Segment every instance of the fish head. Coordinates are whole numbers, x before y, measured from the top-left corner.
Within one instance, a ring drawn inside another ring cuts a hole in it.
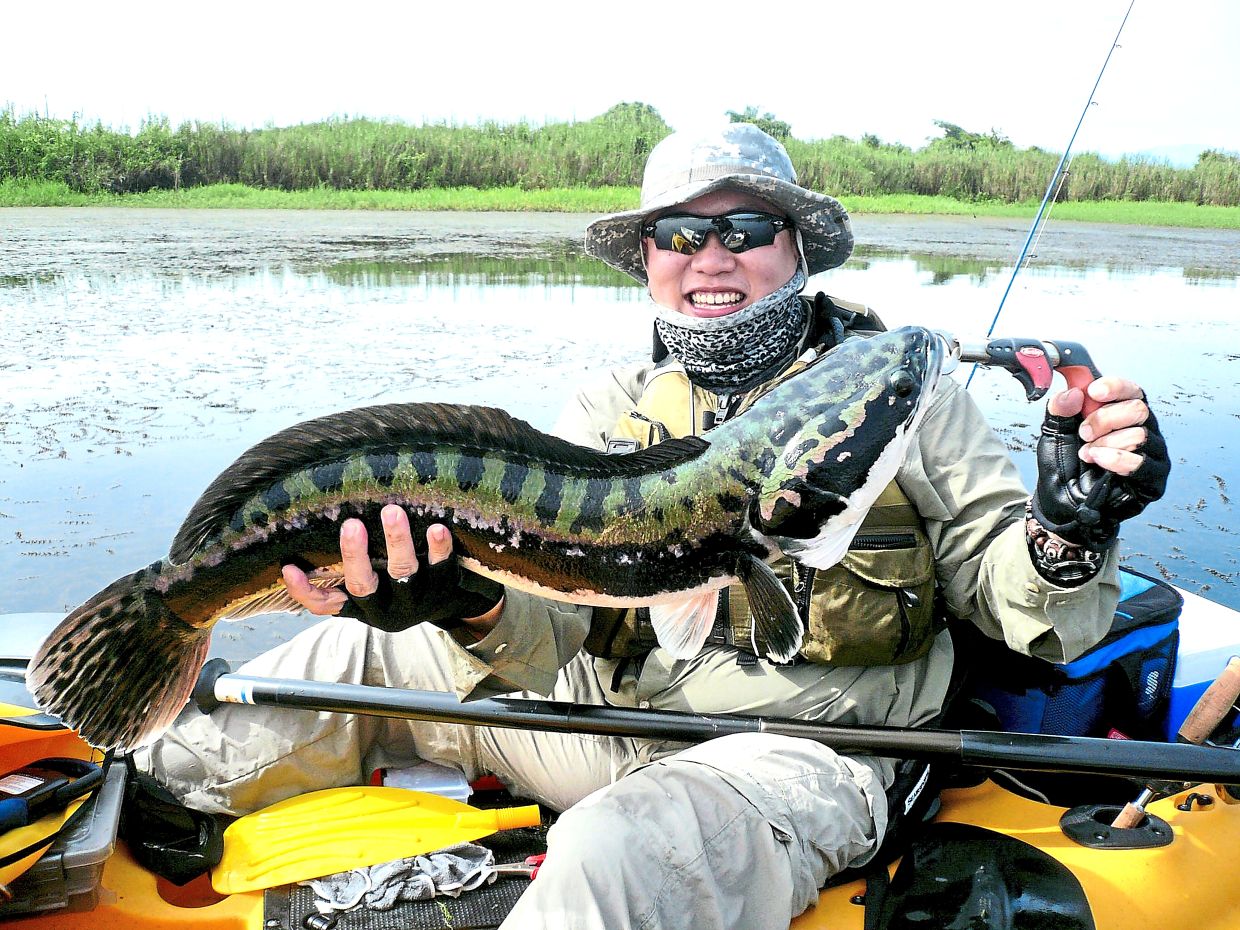
[[[936,394],[944,359],[943,339],[922,327],[907,327],[869,337],[850,338],[762,398],[771,403],[766,415],[770,424],[768,461],[760,488],[751,506],[750,522],[753,530],[808,566],[826,568],[842,559],[865,514],[896,473],[923,414]]]

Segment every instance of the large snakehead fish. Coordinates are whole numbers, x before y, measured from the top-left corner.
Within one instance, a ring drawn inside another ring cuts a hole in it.
[[[748,411],[699,438],[673,439],[631,454],[607,455],[551,437],[497,409],[439,404],[396,404],[357,409],[301,423],[256,444],[214,480],[189,512],[166,557],[112,583],[66,617],[40,649],[28,671],[28,685],[40,704],[98,747],[132,747],[151,742],[185,706],[207,652],[210,631],[216,622],[296,606],[282,589],[281,564],[316,568],[317,584],[340,585],[338,525],[352,515],[366,522],[376,558],[383,557],[379,510],[391,502],[406,506],[416,541],[433,521],[447,524],[463,566],[509,586],[562,601],[605,606],[647,605],[660,643],[676,657],[691,657],[700,649],[714,620],[719,590],[739,580],[744,585],[771,659],[787,661],[801,645],[802,625],[789,595],[767,563],[782,552],[810,566],[827,567],[842,559],[864,514],[896,471],[920,416],[935,393],[943,355],[938,338],[922,328],[905,329],[845,342],[761,397]]]

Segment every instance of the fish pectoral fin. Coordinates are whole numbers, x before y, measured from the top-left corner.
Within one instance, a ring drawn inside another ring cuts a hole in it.
[[[829,521],[821,527],[818,535],[812,538],[788,538],[774,535],[770,538],[786,555],[806,566],[820,570],[825,570],[839,563],[848,552],[852,542],[860,526],[860,520],[838,527]]]
[[[675,659],[691,659],[700,652],[714,624],[718,608],[719,593],[717,589],[693,595],[674,602],[653,605],[649,608],[651,622],[660,645]]]
[[[760,637],[766,645],[766,656],[774,662],[786,662],[796,655],[802,644],[804,633],[804,626],[794,603],[786,587],[768,564],[752,556],[746,555],[739,560],[737,574],[745,587],[752,617],[755,640]]]
[[[219,617],[220,621],[232,622],[265,614],[286,612],[295,613],[305,609],[302,604],[294,600],[282,583],[262,590],[230,604]],[[335,588],[344,586],[344,574],[340,567],[314,569],[306,574],[311,585],[317,588]]]

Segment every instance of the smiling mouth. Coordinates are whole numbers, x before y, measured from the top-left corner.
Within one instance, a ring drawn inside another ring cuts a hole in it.
[[[695,291],[686,296],[688,301],[695,309],[712,310],[728,309],[735,307],[744,301],[745,295],[737,291],[715,292],[707,292]]]

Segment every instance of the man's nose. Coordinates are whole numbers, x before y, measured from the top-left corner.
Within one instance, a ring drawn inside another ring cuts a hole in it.
[[[716,272],[729,269],[735,266],[735,255],[724,246],[718,234],[712,232],[707,235],[705,243],[694,253],[692,263],[695,270],[707,272]]]

